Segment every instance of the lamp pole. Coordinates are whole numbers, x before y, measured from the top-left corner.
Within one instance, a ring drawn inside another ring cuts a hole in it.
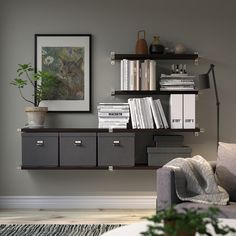
[[[211,64],[210,67],[210,68],[207,73],[209,77],[210,72],[212,73],[214,88],[216,101],[217,113],[217,147],[218,149],[219,141],[219,132],[220,126],[219,128],[220,116],[220,103],[218,93],[217,86],[216,82],[214,69],[215,65]]]

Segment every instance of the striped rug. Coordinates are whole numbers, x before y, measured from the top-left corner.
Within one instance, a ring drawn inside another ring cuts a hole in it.
[[[95,224],[88,225],[84,224],[74,225],[70,225],[48,224],[50,225],[44,224],[4,224],[0,225],[0,235],[3,236],[99,236],[108,231],[116,228],[121,226],[122,225],[117,225]]]

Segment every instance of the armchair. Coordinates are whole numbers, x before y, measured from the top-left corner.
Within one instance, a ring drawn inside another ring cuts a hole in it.
[[[169,168],[163,167],[157,170],[157,202],[156,200],[157,211],[160,211],[165,209],[175,204],[177,209],[186,208],[197,208],[208,209],[208,208],[213,205],[206,204],[202,204],[190,202],[182,202],[178,197],[176,193],[175,184],[175,175],[173,170]],[[236,218],[236,202],[230,202],[229,204],[225,206],[221,205],[217,205],[217,206],[221,211],[220,217],[225,218]],[[210,162],[211,166],[212,166],[213,170],[215,170],[216,164],[216,162]]]

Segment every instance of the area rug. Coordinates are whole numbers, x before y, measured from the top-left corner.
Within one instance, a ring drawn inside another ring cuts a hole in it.
[[[0,226],[0,235],[3,236],[99,236],[106,232],[121,226],[123,225],[116,224],[118,225],[98,224],[92,224],[86,225],[88,224],[71,225],[49,224],[3,224],[1,225]]]

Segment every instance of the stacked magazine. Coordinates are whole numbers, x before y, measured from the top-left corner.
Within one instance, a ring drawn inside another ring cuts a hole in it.
[[[126,129],[129,121],[130,115],[129,104],[127,103],[99,103],[98,107],[97,105],[98,113],[98,128],[106,128],[111,129],[115,128]]]
[[[195,89],[195,84],[194,80],[195,76],[184,74],[170,74],[172,75],[161,74],[160,86],[160,90],[163,91],[191,91]]]
[[[143,98],[132,98],[128,99],[128,101],[130,108],[131,118],[132,128],[135,129],[153,129],[154,127],[154,122],[157,129],[162,128],[169,128],[169,127],[160,99],[155,100],[154,101],[152,97],[147,97]]]

